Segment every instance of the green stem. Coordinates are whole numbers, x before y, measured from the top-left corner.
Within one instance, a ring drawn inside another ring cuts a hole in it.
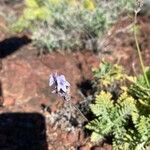
[[[150,82],[149,84],[148,78],[145,72],[145,68],[142,57],[141,52],[139,45],[139,43],[137,37],[136,31],[137,17],[137,12],[135,12],[134,25],[134,36],[137,50],[140,62],[140,63],[143,73],[145,80],[148,86],[149,88],[150,86]]]

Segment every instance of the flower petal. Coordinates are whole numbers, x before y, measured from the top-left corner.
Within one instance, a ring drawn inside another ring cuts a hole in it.
[[[62,80],[66,81],[65,76],[64,75],[60,75],[59,78]]]
[[[57,73],[53,74],[51,74],[49,78],[49,86],[50,86],[54,85],[55,91],[54,89],[53,93],[58,93],[60,96],[65,98],[66,99],[65,97],[67,97],[69,93],[69,91],[68,93],[69,89],[70,83],[66,80],[64,75],[57,75]]]
[[[59,83],[57,87],[58,91],[59,91],[63,90],[61,91],[66,92],[66,86],[65,85],[60,83],[60,85]]]
[[[68,88],[70,85],[70,84],[67,80],[66,83],[65,83]]]
[[[49,80],[49,86],[52,86],[53,85],[55,81],[54,80],[54,76],[52,75],[50,75]]]

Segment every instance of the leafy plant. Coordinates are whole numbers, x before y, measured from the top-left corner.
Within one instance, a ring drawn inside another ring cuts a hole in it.
[[[145,80],[144,75],[140,75],[136,77],[128,76],[124,71],[122,67],[116,64],[114,65],[106,62],[102,62],[99,68],[95,68],[93,71],[95,79],[95,83],[97,87],[101,86],[101,88],[97,88],[96,97],[94,103],[90,105],[91,110],[96,118],[89,122],[85,127],[93,131],[91,136],[91,140],[95,142],[102,141],[108,137],[112,137],[113,149],[118,150],[123,150],[121,149],[130,150],[144,150],[150,143],[150,117],[149,110],[150,91],[148,86]],[[113,86],[117,82],[118,85],[117,90],[119,87],[119,92],[115,89],[118,93],[114,98],[114,91],[110,91],[109,88]],[[145,73],[148,77],[148,81],[150,81],[149,75],[150,71],[149,73],[150,68],[147,68]],[[128,80],[130,83],[126,84]]]
[[[115,21],[119,15],[124,10],[130,10],[132,7],[133,1],[122,0],[116,1],[118,0],[112,1],[112,0],[105,3],[105,1],[87,0],[80,0],[82,1],[74,0],[44,0],[46,1],[38,0],[26,0],[26,6],[23,12],[23,14],[18,21],[14,25],[16,30],[21,31],[24,29],[30,29],[32,33],[32,38],[35,45],[42,48],[46,48],[50,51],[54,50],[69,49],[73,50],[82,49],[87,48],[85,49],[97,50],[98,40],[103,34]]]
[[[45,7],[45,4],[43,0],[26,0],[25,2],[26,8],[24,10],[22,15],[19,19],[12,27],[15,31],[20,32],[24,29],[28,28],[32,28],[33,26],[33,22],[36,20],[40,20],[38,21],[44,20],[48,17],[50,12],[49,12],[48,8]]]
[[[124,149],[129,150],[136,149],[141,150],[143,149],[150,144],[150,116],[141,116],[137,106],[136,103],[135,99],[129,95],[125,92],[124,92],[118,97],[117,101],[113,101],[111,93],[100,91],[102,92],[98,95],[96,97],[95,103],[90,105],[92,111],[96,117],[96,118],[86,125],[86,129],[87,128],[93,131],[91,136],[91,140],[95,142],[102,140],[109,136],[113,137],[113,148],[116,149]]]
[[[105,62],[103,61],[98,68],[94,68],[93,71],[94,76],[96,79],[97,81],[98,79],[99,84],[106,86],[113,84],[118,81],[120,82],[124,80],[125,76],[125,74],[122,66],[116,65],[118,64],[112,65],[111,63]]]
[[[133,81],[134,82],[130,87],[130,88],[129,92],[137,99],[143,104],[146,106],[150,107],[150,86],[148,85],[147,84],[145,77],[142,73],[141,75],[138,75],[140,76],[134,78]],[[147,81],[150,82],[150,68],[148,67],[144,70],[145,72],[146,77],[147,75]]]
[[[150,67],[145,68],[143,61],[137,38],[136,32],[134,29],[134,36],[141,67],[143,72],[144,73],[136,77],[132,77],[122,73],[123,80],[127,79],[127,80],[131,82],[130,89],[126,85],[124,94],[119,95],[116,101],[112,101],[112,94],[108,93],[104,93],[103,91],[97,96],[95,104],[92,104],[91,107],[92,112],[95,114],[96,118],[92,121],[85,127],[93,131],[91,138],[93,141],[97,141],[108,136],[113,136],[113,149],[121,149],[130,150],[128,149],[144,150],[150,143],[150,116],[149,112],[150,108]],[[101,69],[96,69],[95,76],[101,80],[101,84],[105,84],[105,82],[102,82],[103,80],[110,84],[114,84],[114,80],[116,80],[116,76],[110,72],[114,72],[114,70],[109,63],[104,63]],[[136,22],[137,13],[135,10],[135,26]],[[120,75],[120,71],[117,71],[116,74]],[[122,79],[120,77],[120,82]]]

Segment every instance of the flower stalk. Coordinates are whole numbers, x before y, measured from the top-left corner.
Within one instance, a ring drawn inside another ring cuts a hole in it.
[[[85,116],[80,110],[78,107],[73,104],[70,100],[71,100],[70,91],[70,83],[66,80],[64,75],[59,75],[56,73],[52,74],[51,74],[49,78],[49,86],[54,88],[52,92],[53,93],[55,93],[62,97],[65,101],[66,103],[67,101],[70,105],[70,109],[72,109],[71,105],[72,106],[73,106],[85,120],[85,121],[89,121],[88,120]]]
[[[141,50],[140,49],[138,40],[137,35],[136,29],[137,19],[137,15],[140,10],[141,10],[142,4],[137,8],[139,9],[135,10],[134,21],[134,25],[133,29],[135,42],[137,51],[138,52],[138,56],[140,61],[140,63],[142,70],[146,83],[148,87],[150,87],[150,83],[149,83],[147,75],[146,75],[144,63],[142,57]]]

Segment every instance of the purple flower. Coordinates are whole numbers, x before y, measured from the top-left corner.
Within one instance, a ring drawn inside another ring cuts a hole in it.
[[[54,88],[53,94],[54,93],[58,93],[58,94],[66,99],[67,96],[68,98],[69,93],[70,83],[66,80],[64,75],[59,75],[56,73],[52,74],[51,73],[49,80],[49,86],[53,86]]]

